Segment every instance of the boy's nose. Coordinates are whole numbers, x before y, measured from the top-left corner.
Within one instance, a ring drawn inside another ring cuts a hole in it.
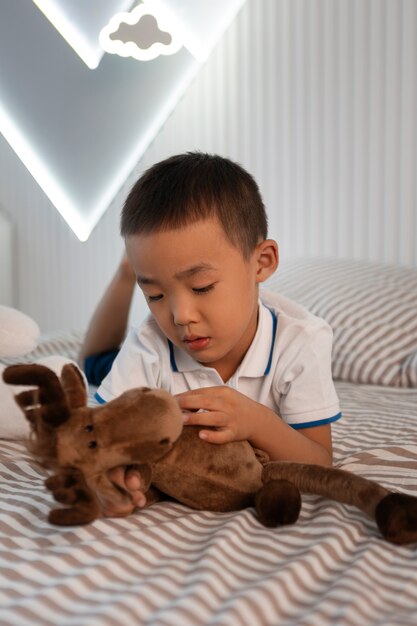
[[[180,302],[176,302],[172,309],[173,320],[176,325],[182,326],[186,326],[191,323],[196,322],[198,317],[194,307],[192,305],[188,300],[185,300]]]

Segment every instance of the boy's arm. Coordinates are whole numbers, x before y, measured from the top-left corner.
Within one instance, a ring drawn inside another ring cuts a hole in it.
[[[263,419],[262,426],[251,440],[253,446],[266,451],[269,455],[271,460],[286,460],[295,462],[319,464],[325,466],[331,466],[333,461],[331,425],[329,424],[300,429],[296,430],[284,422],[274,414]]]
[[[128,322],[129,312],[136,282],[134,273],[125,255],[124,256],[96,309],[90,321],[78,360],[83,368],[85,357],[108,351],[119,347],[124,338]]]
[[[239,440],[248,440],[255,447],[266,451],[272,460],[283,460],[324,465],[332,465],[332,446],[330,425],[326,425],[296,430],[279,418],[273,410],[228,387],[224,386],[206,388],[183,393],[176,396],[183,411],[194,411],[202,409],[199,413],[194,412],[185,414],[184,419],[187,425],[215,426],[216,430],[207,430],[203,428],[200,432],[200,437],[211,443],[222,443]]]

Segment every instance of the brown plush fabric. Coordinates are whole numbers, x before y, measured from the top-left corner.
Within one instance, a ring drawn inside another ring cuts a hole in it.
[[[273,527],[295,523],[298,518],[301,508],[301,494],[297,487],[292,483],[287,480],[273,480],[265,483],[256,495],[255,504],[259,520],[264,526]]]
[[[390,493],[376,506],[376,520],[378,527],[385,539],[398,545],[412,543],[416,541],[417,514],[417,499],[406,494]]]
[[[192,508],[217,511],[226,511],[237,510],[253,505],[254,495],[261,487],[262,466],[249,442],[235,442],[219,446],[205,442],[198,437],[199,427],[190,426],[185,428],[178,442],[169,453],[153,465],[153,484],[160,490]]]
[[[269,462],[265,454],[252,448],[248,441],[217,445],[202,441],[198,436],[198,427],[183,427],[182,415],[175,398],[165,391],[142,388],[130,390],[103,406],[87,408],[85,390],[77,368],[69,364],[63,368],[61,382],[52,371],[40,365],[17,365],[4,369],[3,376],[6,383],[34,385],[39,389],[22,392],[16,398],[32,426],[32,449],[40,462],[55,472],[45,483],[64,508],[52,510],[48,520],[57,525],[77,525],[91,522],[101,514],[100,502],[104,500],[117,503],[125,515],[134,510],[131,494],[109,481],[108,470],[119,465],[135,465],[145,479],[149,504],[157,500],[162,493],[194,508],[218,511],[229,511],[255,505],[260,522],[268,527],[296,522],[301,506],[300,492],[321,495],[359,508],[376,521],[384,537],[395,544],[417,542],[417,498],[392,493],[376,483],[345,471],[312,465],[283,462]]]
[[[336,499],[341,502],[355,506],[366,513],[369,517],[374,517],[376,506],[390,492],[381,486],[360,476],[338,469],[331,469],[317,465],[285,462],[266,463],[263,474],[263,482],[279,479],[288,479],[302,492],[315,494]]]

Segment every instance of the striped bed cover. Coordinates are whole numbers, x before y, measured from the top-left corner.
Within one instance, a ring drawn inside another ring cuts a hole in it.
[[[290,625],[319,626],[384,624],[393,626],[417,624],[417,546],[397,547],[382,541],[373,523],[355,509],[312,496],[304,497],[300,520],[292,527],[268,530],[258,523],[252,510],[223,514],[197,512],[176,503],[161,503],[124,519],[100,520],[86,527],[72,529],[51,527],[45,519],[52,503],[43,486],[44,472],[33,462],[20,442],[0,441],[1,490],[0,521],[0,625],[121,626],[125,625],[184,626]],[[360,385],[347,382],[336,384],[345,417],[334,425],[335,464],[404,492],[417,495],[417,390],[411,390]]]

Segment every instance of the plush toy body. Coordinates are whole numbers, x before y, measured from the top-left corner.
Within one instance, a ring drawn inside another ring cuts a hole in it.
[[[342,470],[287,462],[269,462],[265,454],[252,448],[248,442],[234,442],[219,446],[202,441],[198,436],[198,427],[183,427],[182,414],[175,399],[165,391],[142,388],[127,391],[118,398],[100,407],[88,407],[85,387],[78,369],[72,365],[64,366],[60,380],[49,368],[34,364],[11,366],[2,373],[6,384],[36,385],[36,389],[23,391],[15,397],[31,425],[31,449],[38,460],[54,473],[45,482],[57,501],[67,506],[51,511],[49,518],[52,523],[66,525],[89,523],[100,515],[100,502],[107,499],[125,507],[124,514],[134,510],[130,494],[111,482],[107,475],[108,470],[119,465],[135,465],[146,480],[147,499],[150,504],[164,494],[194,508],[216,511],[231,511],[255,505],[259,520],[267,527],[296,522],[301,506],[300,492],[316,494],[356,506],[375,520],[384,537],[389,541],[400,544],[417,541],[417,498],[389,491],[376,483]]]

